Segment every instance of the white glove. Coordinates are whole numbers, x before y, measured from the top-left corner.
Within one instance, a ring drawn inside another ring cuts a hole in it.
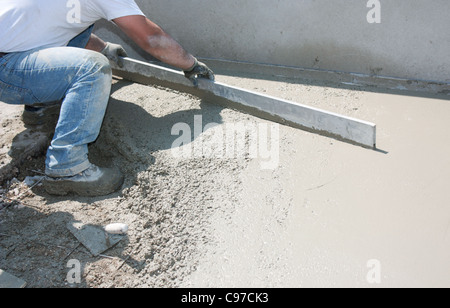
[[[128,55],[124,48],[120,45],[111,43],[108,42],[106,46],[101,52],[104,55],[110,60],[116,63],[117,63],[118,66],[122,68],[124,64],[123,63],[123,59],[120,57],[127,57]]]

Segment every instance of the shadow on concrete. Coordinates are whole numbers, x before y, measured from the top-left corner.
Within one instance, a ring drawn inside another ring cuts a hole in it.
[[[99,138],[89,149],[91,162],[100,166],[117,165],[127,177],[124,187],[133,185],[139,172],[147,170],[155,161],[154,153],[179,147],[173,143],[185,132],[173,132],[172,130],[176,124],[181,123],[190,128],[190,137],[182,146],[188,145],[199,137],[196,133],[198,128],[203,132],[206,124],[215,123],[219,124],[224,123],[220,112],[225,108],[215,104],[203,98],[200,103],[200,108],[175,111],[162,117],[154,116],[140,106],[131,102],[111,98]],[[135,83],[125,80],[119,80],[113,84],[112,93]],[[150,97],[149,104],[155,103]]]

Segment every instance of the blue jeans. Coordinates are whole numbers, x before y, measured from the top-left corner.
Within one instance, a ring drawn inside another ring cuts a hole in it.
[[[47,152],[46,163],[46,175],[54,177],[72,176],[87,170],[91,165],[88,159],[88,144],[94,142],[98,137],[109,99],[111,89],[112,73],[109,62],[106,57],[97,52],[84,49],[92,31],[91,27],[71,41],[68,47],[41,49],[36,49],[24,52],[9,53],[0,59],[0,101],[9,104],[22,104],[30,106],[44,106],[56,101],[62,101],[60,115],[51,144]]]

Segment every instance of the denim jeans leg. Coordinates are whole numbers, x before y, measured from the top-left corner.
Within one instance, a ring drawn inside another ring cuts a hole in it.
[[[96,52],[78,48],[62,47],[10,54],[0,61],[0,100],[7,103],[33,105],[62,100],[60,117],[55,130],[55,134],[47,153],[46,164],[46,174],[55,177],[73,176],[89,168],[90,164],[88,157],[88,144],[93,142],[97,139],[108,103],[111,86],[112,74],[109,62],[104,56]]]

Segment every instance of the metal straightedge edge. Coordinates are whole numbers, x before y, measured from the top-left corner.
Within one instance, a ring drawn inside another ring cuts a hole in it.
[[[232,108],[246,112],[255,116],[302,129],[368,148],[376,148],[376,128],[375,124],[304,105],[251,91],[204,79],[198,79],[198,87],[194,87],[192,83],[186,78],[182,72],[129,58],[123,58],[124,66],[120,68],[114,65],[114,74],[139,83],[158,85],[189,93],[204,99],[211,99]]]

